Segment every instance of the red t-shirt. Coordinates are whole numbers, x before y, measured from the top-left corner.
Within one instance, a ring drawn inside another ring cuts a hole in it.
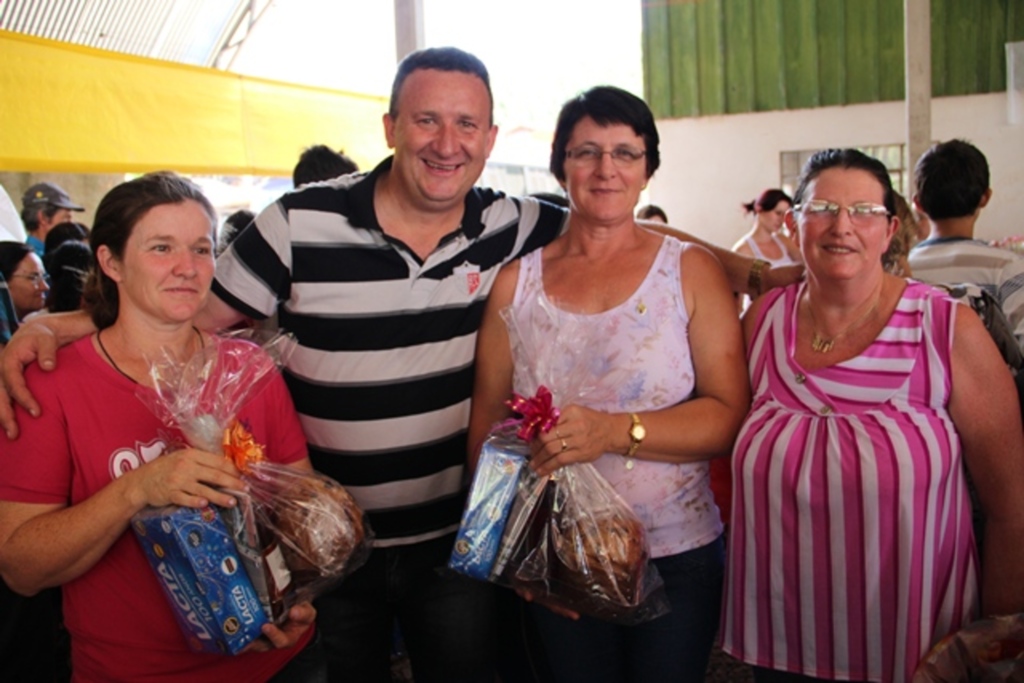
[[[136,385],[101,360],[89,336],[59,351],[58,370],[46,374],[33,365],[25,376],[43,411],[37,419],[18,409],[21,436],[15,442],[0,438],[0,500],[46,504],[79,504],[111,482],[116,476],[162,454],[169,443],[184,442],[179,432],[163,425],[135,395]],[[191,682],[264,681],[278,671],[309,642],[313,629],[293,648],[232,656],[191,652],[163,591],[131,531],[127,530],[92,569],[63,586],[64,618],[72,639],[72,668],[75,681]],[[306,455],[306,443],[290,397],[281,377],[277,376],[251,400],[239,414],[259,443],[265,444],[268,460],[291,464]]]

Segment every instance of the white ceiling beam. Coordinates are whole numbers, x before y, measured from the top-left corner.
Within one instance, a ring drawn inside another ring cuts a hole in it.
[[[394,0],[395,28],[396,54],[396,61],[401,61],[405,56],[414,51],[425,47],[423,13],[423,0]]]
[[[912,196],[914,192],[913,170],[918,160],[931,145],[931,99],[932,93],[930,0],[904,0],[905,73],[907,194]]]

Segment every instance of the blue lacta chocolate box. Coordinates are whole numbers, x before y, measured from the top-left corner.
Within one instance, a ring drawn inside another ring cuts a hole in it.
[[[519,478],[526,461],[527,445],[510,434],[497,433],[489,436],[484,442],[467,503],[449,562],[450,568],[468,576],[484,580],[492,579],[496,560],[500,552],[508,516],[515,498]]]
[[[142,511],[132,519],[132,528],[169,601],[190,646],[194,651],[236,654],[261,635],[261,626],[267,622],[266,614],[238,555],[233,541],[217,511],[212,506],[200,509],[171,506]]]

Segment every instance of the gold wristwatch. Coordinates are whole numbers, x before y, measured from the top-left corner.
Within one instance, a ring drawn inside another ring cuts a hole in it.
[[[631,424],[628,433],[630,440],[630,445],[625,455],[626,458],[632,458],[640,447],[646,435],[646,430],[641,421],[638,413],[630,413]]]

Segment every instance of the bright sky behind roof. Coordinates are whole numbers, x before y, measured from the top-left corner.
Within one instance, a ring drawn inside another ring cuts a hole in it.
[[[495,100],[495,119],[504,134],[520,127],[551,131],[562,103],[577,92],[598,84],[618,85],[643,97],[641,43],[641,4],[639,0],[518,0],[514,5],[482,0],[423,0],[426,46],[454,45],[479,56],[489,68]],[[233,71],[285,81],[359,92],[387,95],[396,66],[393,0],[274,0],[231,67]],[[491,160],[502,161],[500,141]],[[545,158],[536,160],[546,166]]]

